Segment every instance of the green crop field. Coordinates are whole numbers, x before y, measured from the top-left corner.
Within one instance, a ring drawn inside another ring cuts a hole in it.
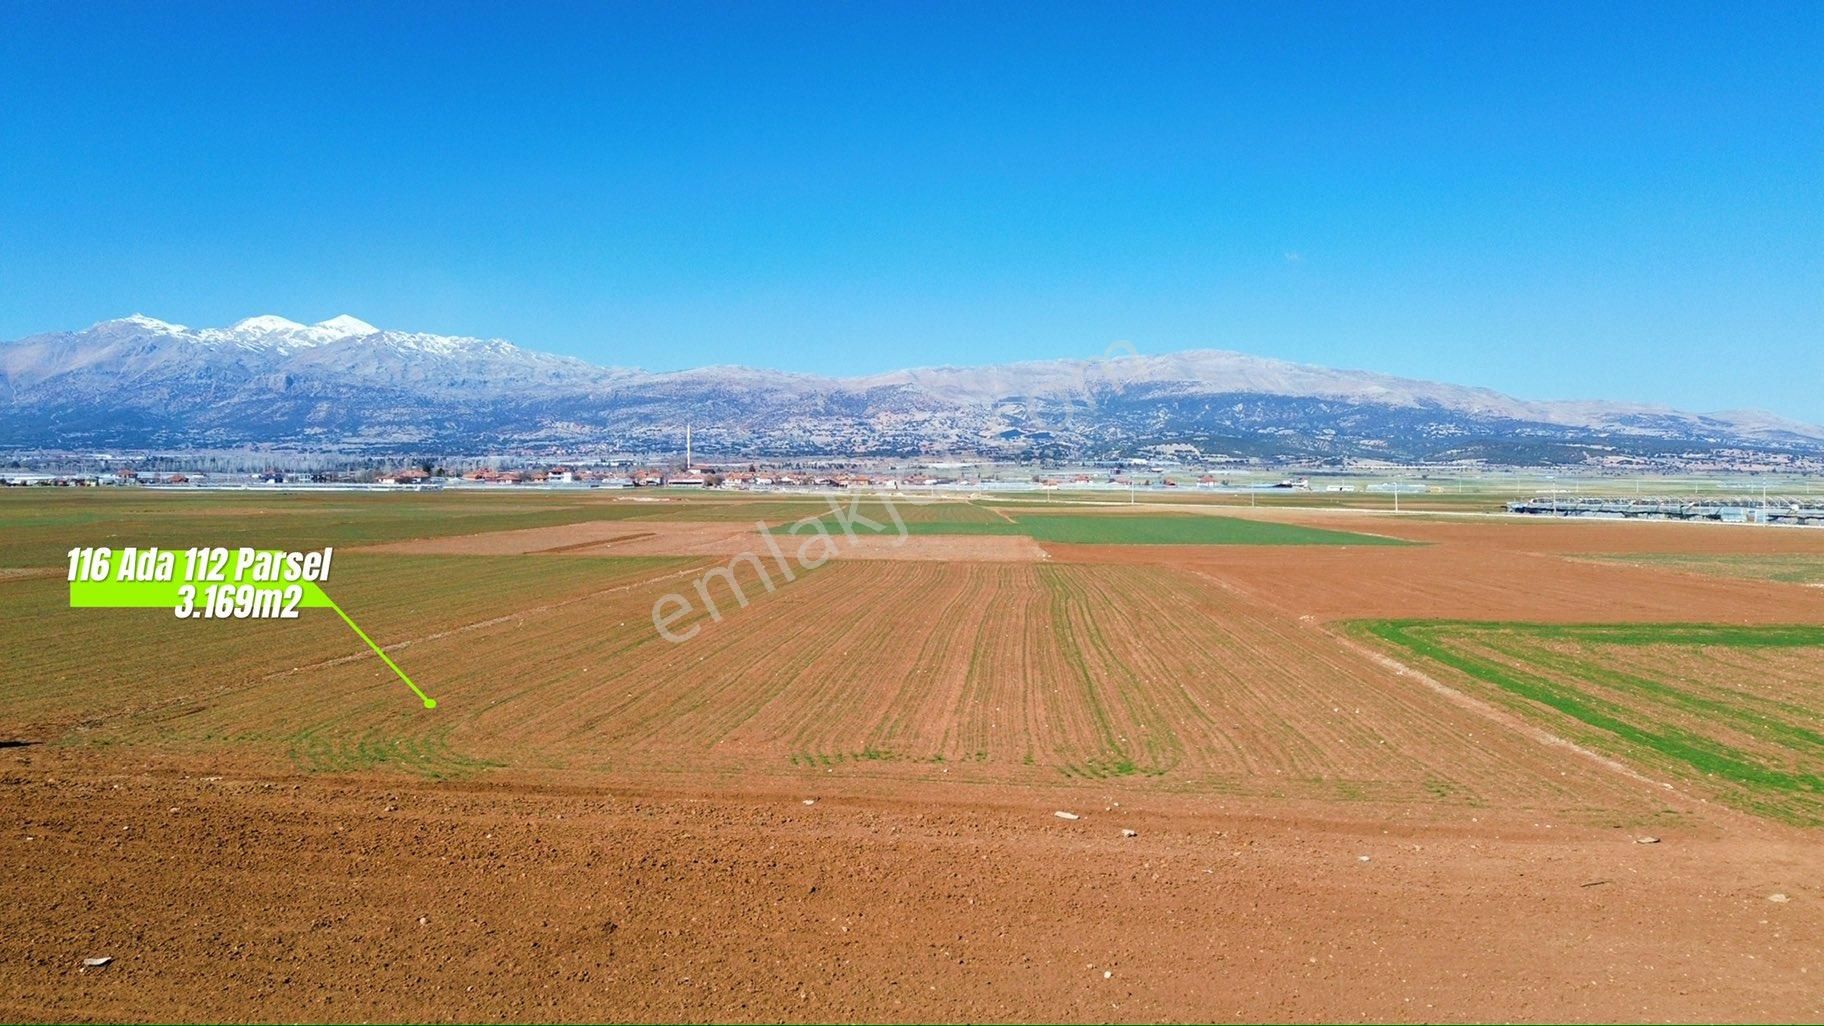
[[[1648,774],[1677,779],[1745,811],[1806,825],[1824,825],[1824,673],[1824,626],[1741,627],[1712,625],[1560,625],[1450,621],[1367,621],[1355,629],[1447,671],[1441,676],[1519,713],[1584,746],[1623,758]]]

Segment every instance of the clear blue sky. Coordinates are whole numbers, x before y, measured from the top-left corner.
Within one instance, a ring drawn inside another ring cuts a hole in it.
[[[1117,339],[1148,353],[1211,346],[1495,387],[1526,396],[1646,399],[1699,409],[1757,407],[1824,422],[1824,3],[1070,4],[398,4],[0,3],[0,339],[138,312],[200,326],[267,312],[313,321],[346,311],[383,326],[489,336],[602,362],[664,369],[725,361],[842,375],[904,366],[1102,354]]]

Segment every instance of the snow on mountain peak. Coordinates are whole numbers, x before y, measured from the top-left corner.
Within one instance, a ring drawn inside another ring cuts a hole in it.
[[[339,337],[356,337],[379,333],[380,329],[362,320],[347,314],[342,314],[312,325],[317,329],[332,333]]]
[[[238,333],[288,333],[304,329],[304,325],[276,315],[260,315],[246,318],[233,324],[228,330]]]
[[[187,330],[185,326],[166,322],[137,312],[129,316],[101,322],[93,327],[98,328],[109,326],[122,326],[162,333],[180,333]]]
[[[228,343],[242,348],[271,349],[288,352],[379,334],[379,328],[345,313],[313,325],[307,325],[274,315],[262,315],[246,318],[225,329],[207,329],[199,333],[199,339],[215,344]]]

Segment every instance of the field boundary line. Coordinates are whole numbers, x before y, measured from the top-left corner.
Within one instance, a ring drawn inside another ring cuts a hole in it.
[[[531,550],[522,555],[544,555],[574,552],[626,542],[657,537],[657,532],[647,531],[638,533],[605,539],[564,544],[548,548]]]
[[[1522,733],[1547,746],[1568,749],[1630,779],[1677,794],[1684,800],[1710,804],[1702,799],[1682,791],[1675,784],[1650,777],[1611,757],[1586,747],[1463,692],[1400,660],[1329,628],[1318,628],[1344,647],[1403,677],[1411,677],[1434,692],[1463,708],[1510,729]]]
[[[1568,750],[1618,775],[1675,797],[1683,804],[1700,806],[1707,811],[1719,811],[1757,824],[1762,821],[1681,789],[1673,783],[1653,778],[1612,757],[1576,743],[1541,726],[1466,693],[1390,655],[1372,648],[1325,625],[1319,625],[1304,617],[1296,617],[1294,621],[1298,626],[1326,635],[1342,647],[1401,677],[1413,679],[1448,701],[1496,725],[1518,733],[1548,747]],[[1188,571],[1234,596],[1278,610],[1285,615],[1292,615],[1281,606],[1259,598],[1239,586],[1203,571],[1186,567]]]

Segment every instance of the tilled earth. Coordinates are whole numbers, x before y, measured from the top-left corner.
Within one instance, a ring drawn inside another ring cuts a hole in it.
[[[0,886],[0,1014],[8,1019],[325,1020],[1336,1019],[1815,1019],[1824,1015],[1824,867],[1814,837],[1714,810],[1643,843],[1639,827],[1579,825],[1488,811],[1450,817],[1208,799],[985,790],[959,795],[939,785],[716,795],[534,783],[410,784],[261,773],[221,763],[201,777],[169,760],[115,760],[17,748],[6,756],[5,880]]]

